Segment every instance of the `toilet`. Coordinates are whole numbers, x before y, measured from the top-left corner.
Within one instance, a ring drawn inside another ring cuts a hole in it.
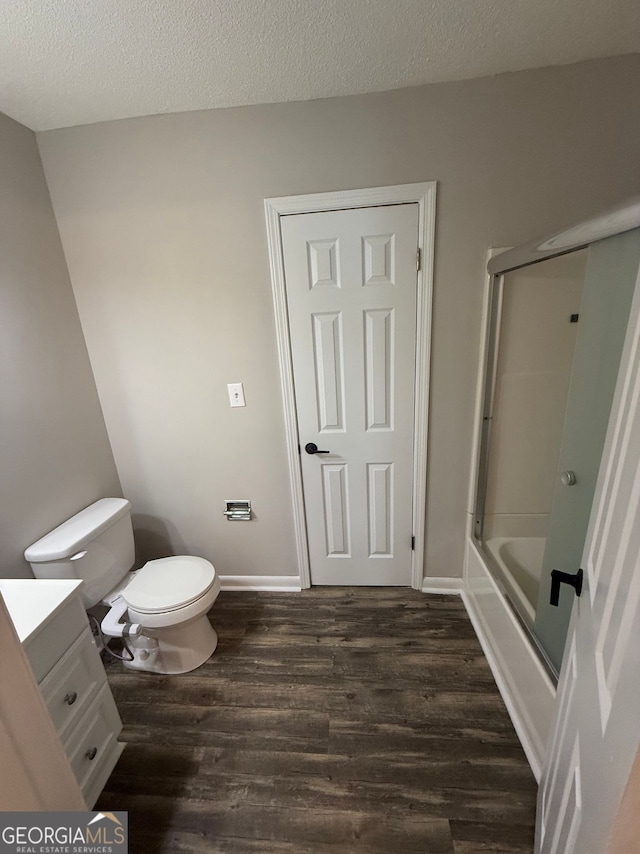
[[[220,581],[212,564],[203,558],[192,556],[167,557],[149,561],[141,569],[129,572],[135,561],[135,552],[129,500],[120,498],[104,498],[85,508],[26,549],[25,556],[36,578],[78,579],[83,581],[81,592],[87,610],[100,603],[110,608],[101,623],[102,632],[109,637],[122,637],[134,660],[122,660],[127,668],[165,674],[177,674],[191,671],[203,664],[217,648],[217,635],[206,616],[220,592]]]

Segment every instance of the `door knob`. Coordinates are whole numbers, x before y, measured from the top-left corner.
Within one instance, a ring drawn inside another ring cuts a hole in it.
[[[314,454],[328,454],[332,452],[326,450],[319,450],[317,445],[312,442],[305,444],[305,449],[306,453],[313,455]]]
[[[560,585],[566,583],[574,588],[576,596],[580,597],[582,590],[584,572],[581,567],[575,574],[566,573],[559,570],[552,570],[551,575],[551,583],[550,604],[557,607],[559,603]]]
[[[576,482],[576,477],[574,471],[568,470],[561,474],[560,479],[562,484],[566,486],[573,486]]]

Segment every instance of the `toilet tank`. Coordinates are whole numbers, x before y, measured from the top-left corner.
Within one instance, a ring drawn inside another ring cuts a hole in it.
[[[80,579],[84,581],[81,591],[87,609],[96,604],[123,579],[135,562],[135,553],[129,501],[121,498],[103,498],[76,514],[25,550],[25,558],[30,564],[36,578],[57,579]]]

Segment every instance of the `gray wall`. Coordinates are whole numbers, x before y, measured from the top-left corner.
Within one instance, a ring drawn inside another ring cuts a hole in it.
[[[30,570],[22,555],[24,548],[69,516],[100,497],[121,494],[118,480],[45,180],[34,133],[0,114],[0,370],[0,577],[30,577]]]
[[[106,420],[125,494],[132,498],[149,557],[168,546],[211,558],[221,574],[293,574],[296,570],[262,200],[266,197],[437,179],[438,185],[426,573],[435,577],[461,574],[485,257],[488,247],[514,245],[591,214],[640,190],[638,161],[640,57],[631,56],[562,67],[362,96],[143,118],[46,132],[38,138]],[[258,518],[253,524],[229,524],[221,518],[224,498],[252,498]],[[244,409],[228,409],[225,383],[244,381],[248,406]]]

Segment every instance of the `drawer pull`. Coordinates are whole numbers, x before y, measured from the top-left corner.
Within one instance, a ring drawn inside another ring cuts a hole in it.
[[[64,702],[71,706],[76,702],[77,698],[77,692],[70,692],[72,693],[67,693],[64,698]]]
[[[94,759],[97,753],[97,747],[94,746],[94,747],[86,751],[85,756],[90,761]]]

